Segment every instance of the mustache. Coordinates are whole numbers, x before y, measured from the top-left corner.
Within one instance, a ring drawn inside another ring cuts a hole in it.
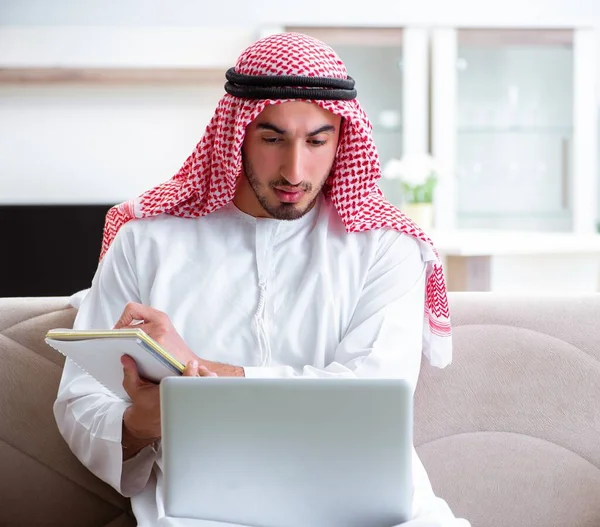
[[[269,187],[273,189],[273,188],[278,187],[284,187],[297,190],[302,190],[308,192],[312,190],[312,184],[307,182],[301,182],[295,185],[290,184],[285,178],[282,178],[277,180],[269,182]]]

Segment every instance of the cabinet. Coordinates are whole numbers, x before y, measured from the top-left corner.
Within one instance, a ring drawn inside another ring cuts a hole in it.
[[[444,166],[444,180],[436,197],[436,226],[441,229],[493,229],[591,233],[596,231],[597,160],[596,97],[595,93],[597,56],[594,31],[590,29],[508,29],[446,28],[432,30],[432,153]]]
[[[597,60],[595,30],[585,28],[462,28],[458,27],[350,28],[289,26],[281,29],[306,33],[327,42],[336,50],[357,82],[358,97],[373,123],[373,133],[383,165],[391,158],[400,158],[406,154],[432,154],[441,170],[435,201],[435,227],[442,230],[477,229],[591,233],[596,231],[597,215]],[[401,198],[397,181],[381,180],[380,185],[389,200],[399,206]]]

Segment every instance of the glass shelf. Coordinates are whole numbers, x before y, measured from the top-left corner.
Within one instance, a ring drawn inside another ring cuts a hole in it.
[[[558,214],[563,214],[568,217],[569,211],[546,210],[548,211],[516,211],[512,212],[502,211],[493,212],[488,211],[476,212],[461,212],[459,217],[466,219],[500,219],[506,217],[525,219],[535,218],[544,219],[549,219],[553,218]]]
[[[459,126],[456,133],[463,135],[474,135],[479,134],[483,135],[506,134],[539,135],[546,135],[570,137],[573,133],[573,126],[525,126],[503,127],[495,127],[491,126],[487,127],[469,127]]]
[[[472,230],[524,231],[547,232],[568,232],[572,230],[573,224],[571,214],[562,210],[561,213],[557,212],[544,214],[528,214],[524,213],[519,215],[504,213],[497,215],[458,214],[456,225],[457,229]]]

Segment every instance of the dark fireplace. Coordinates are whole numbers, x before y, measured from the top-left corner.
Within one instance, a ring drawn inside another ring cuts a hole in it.
[[[0,297],[55,296],[67,296],[89,287],[98,264],[105,216],[111,205],[0,205]]]

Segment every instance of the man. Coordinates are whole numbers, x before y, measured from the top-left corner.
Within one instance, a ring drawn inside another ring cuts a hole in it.
[[[424,234],[385,200],[375,185],[381,170],[368,119],[357,102],[354,82],[331,47],[303,35],[288,33],[264,38],[247,49],[227,76],[226,92],[196,149],[172,180],[108,212],[100,265],[76,319],[75,328],[123,327],[136,323],[186,364],[186,376],[295,377],[399,377],[416,385],[423,350],[435,366],[445,366],[451,359],[450,332],[443,278],[436,252]],[[140,378],[133,359],[123,357],[124,386],[132,402],[121,401],[67,361],[55,405],[58,427],[76,455],[92,472],[131,499],[139,526],[156,526],[163,517],[159,398],[159,387]],[[415,518],[405,526],[464,526],[433,493],[426,474],[415,453]]]

